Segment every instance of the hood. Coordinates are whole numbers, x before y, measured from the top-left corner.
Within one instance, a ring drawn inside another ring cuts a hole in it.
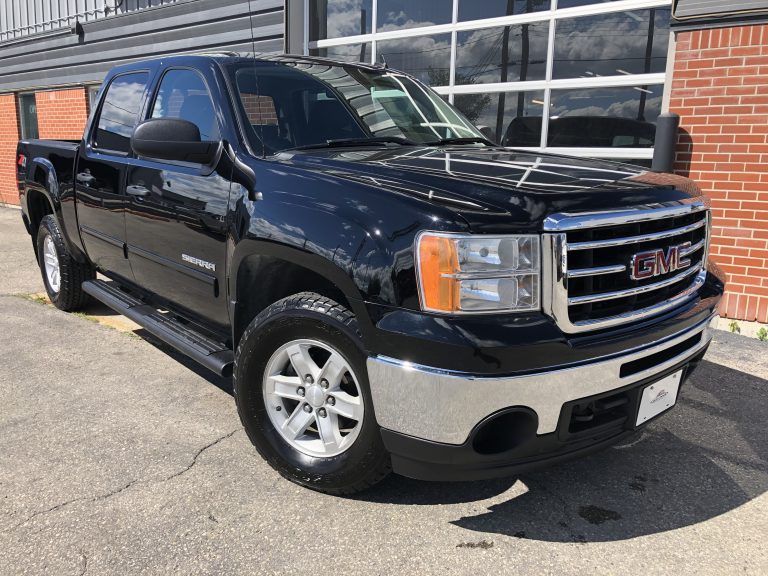
[[[581,158],[506,149],[457,146],[453,147],[403,147],[382,149],[338,148],[283,152],[276,159],[321,170],[325,173],[421,198],[427,202],[448,207],[477,225],[502,217],[518,226],[537,227],[548,214],[559,212],[578,212],[608,210],[686,199],[701,195],[694,183],[684,177],[649,172],[641,167],[604,160]]]

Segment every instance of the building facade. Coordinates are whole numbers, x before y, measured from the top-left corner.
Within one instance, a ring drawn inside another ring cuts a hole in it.
[[[0,0],[0,202],[15,203],[14,161],[16,141],[21,137],[79,139],[102,76],[115,64],[165,54],[219,50],[304,53],[349,61],[378,62],[414,74],[459,108],[491,138],[506,146],[610,159],[649,166],[653,155],[656,118],[663,112],[676,112],[682,118],[674,170],[695,179],[712,200],[714,212],[713,257],[729,272],[729,291],[721,310],[731,318],[768,322],[768,171],[764,169],[768,153],[768,0],[731,2],[714,14],[710,0],[274,0]]]

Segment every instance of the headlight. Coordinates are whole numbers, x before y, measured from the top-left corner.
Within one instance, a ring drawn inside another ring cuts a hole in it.
[[[427,232],[420,235],[416,241],[417,268],[422,308],[427,311],[453,313],[529,311],[539,309],[540,275],[540,243],[538,235],[479,236],[436,233]]]

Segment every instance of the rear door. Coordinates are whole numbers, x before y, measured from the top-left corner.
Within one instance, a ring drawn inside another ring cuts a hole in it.
[[[117,75],[109,82],[90,132],[84,140],[78,160],[75,177],[78,223],[84,246],[90,259],[102,270],[133,281],[133,276],[125,251],[125,212],[128,207],[128,198],[124,190],[126,164],[130,151],[130,137],[142,109],[149,77],[149,71],[134,71]]]
[[[145,158],[133,158],[127,174],[127,192],[131,200],[126,220],[129,259],[138,284],[170,303],[206,320],[225,327],[228,322],[226,299],[226,218],[228,207],[231,174],[220,175],[214,167],[184,162],[159,161]],[[151,118],[180,118],[197,124],[202,140],[221,141],[220,119],[205,76],[194,68],[168,68],[161,77],[147,116]]]

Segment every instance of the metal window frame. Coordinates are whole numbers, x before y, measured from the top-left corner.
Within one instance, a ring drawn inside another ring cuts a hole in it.
[[[35,109],[36,130],[39,138],[39,118],[37,113],[36,92],[32,91],[27,91],[23,92],[20,92],[16,94],[18,105],[20,137],[24,140],[32,138],[27,132],[29,127],[25,120],[25,116],[22,112],[22,98],[27,97],[32,97],[35,101],[36,111]]]
[[[453,103],[455,95],[531,91],[544,91],[544,99],[540,145],[526,150],[537,151],[547,151],[572,155],[620,159],[637,159],[650,160],[653,156],[653,148],[568,148],[547,146],[552,90],[588,88],[614,88],[634,86],[663,86],[662,100],[668,97],[669,85],[667,73],[638,74],[576,78],[553,79],[555,33],[558,21],[580,17],[656,8],[672,8],[672,0],[619,0],[568,8],[557,8],[558,0],[551,0],[550,9],[538,12],[458,22],[458,0],[453,0],[451,23],[381,32],[377,31],[378,0],[372,0],[372,29],[370,33],[338,38],[309,41],[309,0],[305,0],[305,28],[304,51],[307,55],[311,49],[334,47],[360,43],[371,43],[371,64],[377,61],[377,41],[399,39],[430,35],[451,34],[449,85],[431,87],[438,93],[448,97],[448,101]],[[536,81],[520,81],[463,85],[455,85],[455,69],[457,49],[457,33],[495,27],[539,22],[549,22],[545,79]]]

